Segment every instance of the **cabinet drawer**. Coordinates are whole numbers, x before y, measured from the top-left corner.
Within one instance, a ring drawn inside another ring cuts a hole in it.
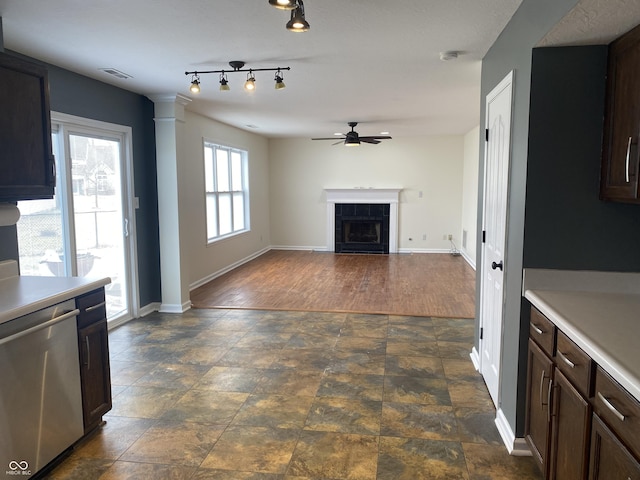
[[[609,426],[636,457],[640,458],[640,415],[640,403],[636,400],[621,386],[598,366],[596,374],[594,405],[594,410],[603,421]]]
[[[629,452],[598,417],[597,415],[593,415],[591,449],[589,475],[589,480],[608,480],[612,479],[633,480],[640,480],[640,464],[633,458]]]
[[[76,298],[76,305],[80,312],[78,316],[78,327],[82,328],[95,322],[106,319],[106,310],[104,288],[99,289]]]
[[[555,335],[556,329],[553,323],[548,319],[534,307],[531,308],[530,329],[530,337],[540,346],[542,350],[550,356],[553,356],[553,352],[555,341]]]
[[[557,342],[555,360],[557,366],[560,370],[573,384],[576,389],[585,397],[590,397],[593,374],[593,364],[591,358],[579,347],[565,335],[562,331],[558,331],[557,336]]]

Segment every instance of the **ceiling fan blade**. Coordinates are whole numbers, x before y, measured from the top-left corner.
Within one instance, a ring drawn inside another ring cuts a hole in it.
[[[377,144],[381,143],[380,140],[378,140],[372,137],[360,137],[360,141],[366,143],[373,144]]]
[[[340,141],[333,143],[332,146],[338,145],[339,144],[343,144],[344,142],[344,140],[340,140]]]
[[[389,136],[382,135],[380,136],[368,136],[360,137],[361,139],[363,138],[381,140],[386,139],[390,139],[393,137]]]
[[[325,138],[313,138],[310,140],[335,140],[341,138],[339,137],[329,137]],[[344,138],[341,139],[344,140]]]

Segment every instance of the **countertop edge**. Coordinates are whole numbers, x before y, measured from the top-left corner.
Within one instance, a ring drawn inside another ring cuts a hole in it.
[[[109,277],[89,279],[81,277],[61,277],[53,279],[52,277],[25,277],[17,276],[0,281],[0,291],[8,291],[9,295],[18,296],[31,288],[43,293],[30,293],[22,296],[23,300],[16,300],[13,305],[0,311],[0,324],[65,301],[112,283]],[[46,285],[51,280],[55,280],[56,284]],[[41,288],[45,284],[48,288]]]
[[[640,379],[637,373],[631,372],[617,361],[605,351],[597,345],[595,339],[576,327],[574,323],[554,309],[553,305],[543,299],[533,290],[527,289],[524,293],[524,297],[575,343],[583,350],[606,372],[622,386],[638,401],[640,401]]]

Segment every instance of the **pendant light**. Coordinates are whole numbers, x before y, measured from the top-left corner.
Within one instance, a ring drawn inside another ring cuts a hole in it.
[[[247,79],[244,85],[245,90],[250,91],[254,91],[255,89],[255,76],[251,70],[250,70],[248,74],[247,75]]]
[[[275,75],[275,89],[277,90],[284,89],[285,87],[283,80],[282,71],[278,70]]]

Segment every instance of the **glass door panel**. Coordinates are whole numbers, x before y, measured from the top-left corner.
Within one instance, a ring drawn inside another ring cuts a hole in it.
[[[53,149],[56,161],[57,181],[54,198],[50,200],[35,200],[19,202],[21,217],[17,225],[19,255],[21,275],[44,276],[70,276],[111,277],[111,283],[105,287],[108,320],[131,314],[132,295],[130,281],[131,272],[128,268],[132,239],[129,235],[126,195],[127,187],[124,160],[124,137],[117,132],[112,133],[61,123],[53,125]]]
[[[120,153],[121,145],[119,140],[108,139],[76,134],[69,134],[69,150],[71,162],[75,239],[75,259],[74,272],[79,276],[87,275],[111,278],[112,283],[106,286],[107,312],[109,318],[127,310],[125,260],[125,223],[123,208]]]

